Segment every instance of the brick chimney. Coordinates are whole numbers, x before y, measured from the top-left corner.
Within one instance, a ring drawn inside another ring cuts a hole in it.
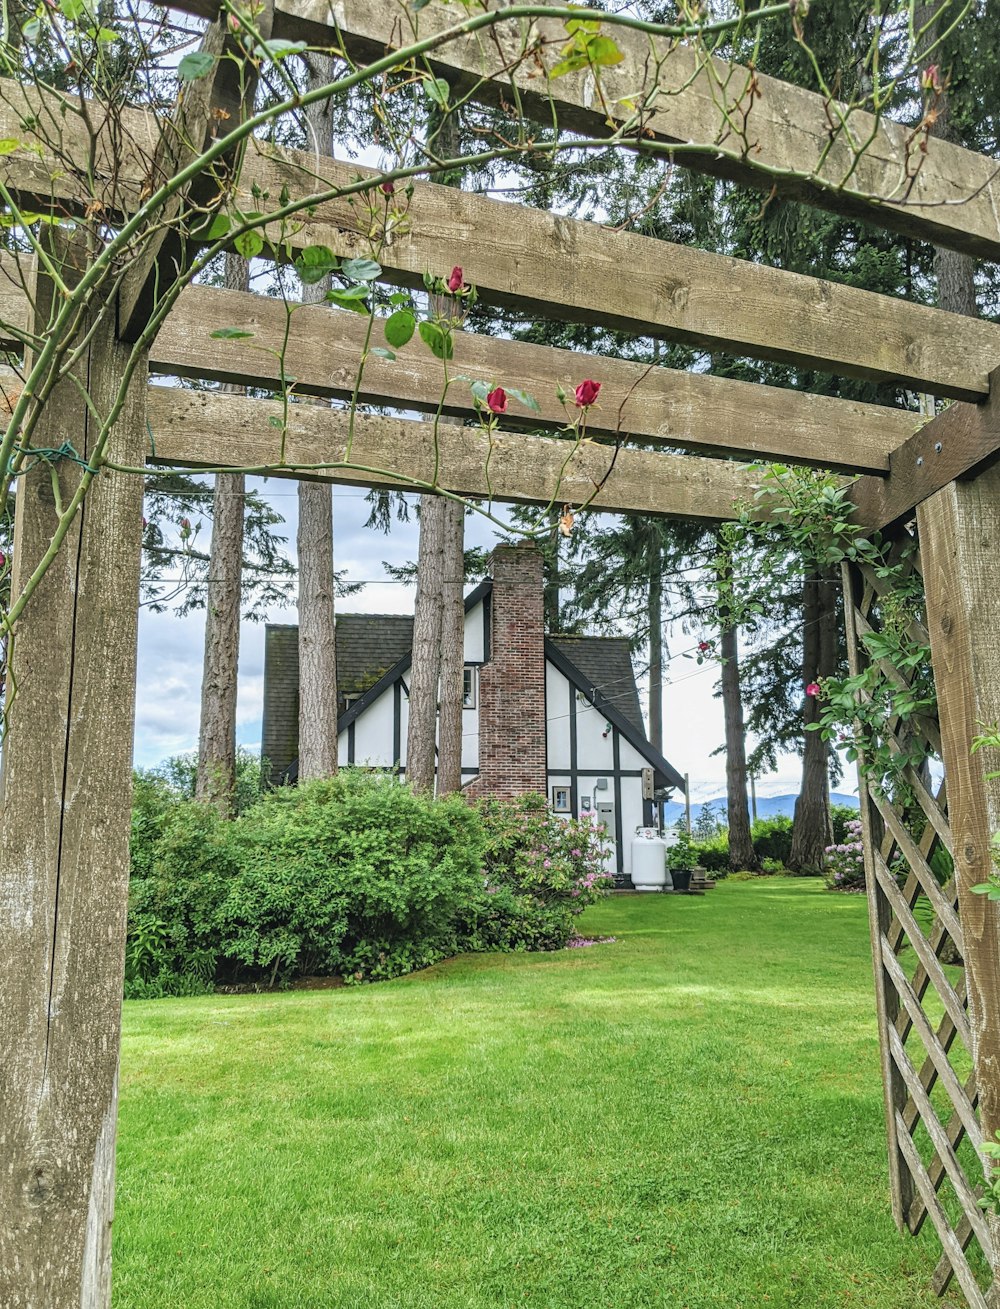
[[[493,583],[491,600],[489,661],[481,667],[479,681],[479,775],[464,790],[471,799],[487,795],[507,799],[532,791],[547,795],[547,773],[543,587],[543,557],[534,545],[524,543],[513,546],[499,546],[491,553],[489,570]]]

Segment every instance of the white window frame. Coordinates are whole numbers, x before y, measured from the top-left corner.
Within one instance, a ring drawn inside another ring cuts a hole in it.
[[[466,665],[463,669],[463,709],[473,709],[477,707],[478,699],[478,669],[476,665]],[[467,695],[465,691],[465,680],[467,674],[469,681],[469,690]]]
[[[558,813],[571,813],[571,787],[567,785],[560,785],[551,787],[551,804],[553,812]],[[560,804],[557,797],[565,796],[565,804]]]

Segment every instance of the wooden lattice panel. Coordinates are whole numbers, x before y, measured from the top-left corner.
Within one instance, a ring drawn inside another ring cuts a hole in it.
[[[864,752],[859,756],[859,787],[885,1101],[893,1213],[898,1225],[917,1235],[929,1217],[944,1250],[934,1277],[934,1288],[940,1296],[955,1279],[973,1309],[985,1309],[994,1258],[988,1219],[978,1206],[982,1141],[964,971],[964,946],[955,876],[940,878],[942,867],[953,866],[954,849],[947,814],[947,782],[931,780],[940,773],[941,737],[937,717],[929,714],[906,723],[888,720],[880,742],[898,757],[911,754],[915,732],[927,762],[923,769],[907,763],[895,788],[867,772]],[[889,583],[868,566],[850,566],[844,569],[845,612],[851,673],[860,674],[871,660],[864,637],[879,632]],[[881,672],[899,689],[910,685],[912,676],[882,659]],[[909,569],[921,566],[911,538],[903,538],[896,550]],[[922,622],[912,618],[910,634],[921,644],[930,644]]]

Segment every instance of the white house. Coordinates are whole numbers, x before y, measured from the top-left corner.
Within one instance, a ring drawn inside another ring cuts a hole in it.
[[[647,739],[627,640],[621,638],[544,634],[542,558],[531,546],[497,547],[490,559],[490,575],[465,600],[465,697],[463,747],[464,790],[471,798],[487,794],[509,797],[532,791],[545,793],[554,812],[590,816],[604,824],[614,845],[610,863],[623,882],[630,876],[630,842],[637,826],[654,823],[655,802],[684,787],[683,778]],[[340,763],[405,771],[412,618],[394,615],[338,615],[337,654],[341,709],[338,726]],[[294,780],[296,774],[298,697],[297,628],[272,624],[266,629],[263,748],[273,782]]]

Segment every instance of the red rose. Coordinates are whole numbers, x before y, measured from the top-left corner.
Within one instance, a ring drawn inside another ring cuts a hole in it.
[[[181,518],[179,525],[183,531],[190,531],[191,527],[191,521],[186,517]]]
[[[507,411],[508,403],[507,395],[504,389],[499,386],[489,392],[486,398],[487,405],[491,412],[498,415],[502,415]]]
[[[942,84],[940,78],[939,64],[931,64],[924,71],[921,78],[921,85],[924,90],[940,93],[942,89]]]
[[[380,189],[383,194],[387,196],[393,195],[395,189],[394,182],[390,180],[380,183]]]
[[[587,408],[594,404],[601,389],[601,383],[592,380],[586,379],[575,388],[575,405],[580,408]]]
[[[702,640],[704,641],[699,642],[698,647],[697,646],[699,652],[707,652],[710,648],[710,642]]]
[[[454,266],[447,280],[447,289],[454,294],[461,290],[463,283],[463,270],[461,266]]]
[[[6,563],[6,557],[4,553],[0,550],[0,569],[3,569]]]

